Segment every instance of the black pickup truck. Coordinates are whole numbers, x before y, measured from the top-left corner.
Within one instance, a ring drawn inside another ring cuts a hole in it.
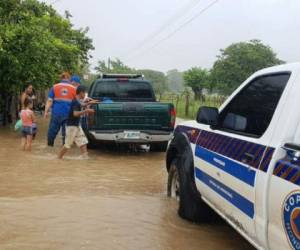
[[[149,144],[151,151],[162,152],[166,150],[168,143],[172,136],[175,124],[176,114],[173,104],[163,103],[157,102],[155,96],[153,89],[149,81],[144,80],[143,75],[105,74],[100,78],[93,82],[89,90],[89,97],[102,101],[95,106],[95,114],[88,117],[87,127],[85,130],[91,145],[95,145],[100,142],[110,142],[136,144]]]

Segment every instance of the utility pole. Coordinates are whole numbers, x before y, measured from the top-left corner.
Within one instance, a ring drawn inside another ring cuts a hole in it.
[[[110,73],[110,66],[111,62],[110,57],[108,57],[108,70]]]

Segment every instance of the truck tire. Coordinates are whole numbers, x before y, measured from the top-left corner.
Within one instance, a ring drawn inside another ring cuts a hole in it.
[[[181,157],[173,160],[170,167],[169,171],[168,182],[168,196],[175,198],[179,201],[179,206],[178,213],[181,218],[197,223],[209,222],[213,219],[215,214],[211,208],[201,199],[201,195],[198,191],[195,184],[194,175],[193,159],[190,154],[190,150],[185,150]]]
[[[175,159],[171,164],[168,174],[168,178],[167,191],[168,196],[175,199],[179,202],[180,200],[180,186],[179,175],[177,165],[177,159]]]
[[[150,146],[150,151],[153,152],[166,152],[168,144],[168,142],[161,142],[157,143],[151,143]]]

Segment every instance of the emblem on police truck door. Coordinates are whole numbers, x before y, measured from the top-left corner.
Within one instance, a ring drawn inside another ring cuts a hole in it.
[[[295,249],[300,249],[300,192],[296,191],[289,194],[285,200],[283,206],[283,223],[287,237],[292,248]]]

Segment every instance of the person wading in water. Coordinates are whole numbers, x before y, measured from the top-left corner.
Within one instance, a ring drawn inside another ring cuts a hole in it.
[[[62,130],[63,144],[65,143],[65,127],[69,114],[72,101],[76,98],[76,89],[70,82],[70,77],[69,73],[65,72],[61,76],[60,82],[56,84],[51,88],[49,93],[48,98],[45,109],[44,117],[47,118],[50,108],[52,108],[51,117],[49,126],[48,131],[48,146],[53,147],[55,139],[60,129]]]
[[[84,158],[88,158],[87,146],[88,142],[88,141],[83,131],[81,126],[80,121],[81,116],[95,113],[94,109],[90,109],[88,108],[84,110],[82,110],[82,106],[80,102],[85,96],[86,92],[86,88],[83,86],[78,86],[77,90],[76,91],[77,96],[76,97],[72,102],[67,122],[66,137],[65,143],[60,152],[58,156],[59,159],[62,159],[66,152],[71,148],[74,143],[80,148],[81,152],[81,158],[86,159]]]
[[[34,86],[30,83],[26,84],[24,89],[20,97],[20,104],[19,111],[21,111],[24,107],[25,98],[26,99],[28,99],[32,101],[33,103],[36,98],[34,94],[33,87]]]
[[[32,112],[33,104],[32,99],[26,98],[24,101],[24,105],[20,113],[20,115],[22,122],[22,131],[21,129],[22,136],[22,140],[21,145],[22,143],[22,149],[25,151],[31,151],[33,137],[34,133],[35,133],[33,129],[33,125],[36,121],[36,119],[33,110]]]

